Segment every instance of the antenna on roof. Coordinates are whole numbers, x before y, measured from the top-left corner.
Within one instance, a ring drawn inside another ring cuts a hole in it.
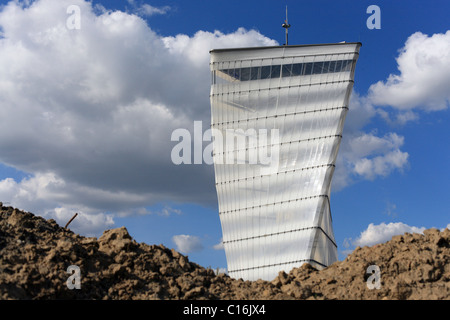
[[[285,23],[282,24],[282,27],[286,29],[285,30],[286,41],[285,45],[288,45],[288,27],[289,29],[291,25],[288,22],[288,10],[286,5],[286,18]]]

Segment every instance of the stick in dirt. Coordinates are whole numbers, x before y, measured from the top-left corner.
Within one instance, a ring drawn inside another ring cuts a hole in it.
[[[75,215],[69,220],[65,226],[65,228],[67,228],[69,224],[73,221],[78,214],[79,213],[75,213]]]

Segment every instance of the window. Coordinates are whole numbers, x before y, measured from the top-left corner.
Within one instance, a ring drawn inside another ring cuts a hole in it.
[[[293,74],[291,72],[292,66],[292,64],[286,64],[282,66],[282,77],[289,77]]]
[[[246,81],[250,80],[250,69],[249,67],[247,68],[243,68],[239,69],[241,70],[241,81]]]
[[[349,71],[351,70],[352,62],[351,60],[345,60],[343,61],[342,62],[342,68],[341,70],[342,72]]]
[[[327,61],[323,63],[323,67],[321,68],[323,68],[322,73],[330,73],[329,67],[330,65],[330,61]]]
[[[336,65],[337,61],[330,61],[329,64],[329,72],[333,73],[334,72],[335,72]]]
[[[332,61],[322,61],[303,63],[299,63],[267,66],[226,69],[219,70],[222,72],[237,80],[244,81],[264,79],[279,78],[280,76],[285,77],[289,77],[306,75],[330,73],[351,71],[353,60],[334,60]]]
[[[250,80],[256,80],[260,79],[260,75],[261,67],[252,67],[251,69],[251,73]]]
[[[292,65],[292,76],[297,76],[302,75],[303,64],[299,63],[297,63]]]
[[[237,68],[238,69],[230,69],[231,71],[231,76],[238,80],[240,80],[240,73],[241,69]]]
[[[341,71],[342,61],[336,61],[336,63],[335,72],[339,72]]]
[[[312,74],[321,74],[322,72],[323,66],[323,62],[315,62],[313,66]]]
[[[281,67],[280,65],[273,65],[271,69],[271,78],[278,78],[280,77]]]
[[[313,66],[313,63],[305,63],[304,68],[304,75],[311,75]]]
[[[262,66],[261,69],[261,78],[259,79],[266,79],[270,77],[271,71],[270,72],[271,66]]]

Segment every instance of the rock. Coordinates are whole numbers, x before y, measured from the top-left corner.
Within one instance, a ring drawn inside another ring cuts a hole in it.
[[[130,235],[125,227],[122,227],[105,231],[102,235],[98,240],[99,246],[99,250],[104,252],[108,254],[118,253],[122,251],[132,250],[132,247],[136,244],[134,244]]]
[[[28,214],[20,211],[16,209],[15,208],[7,221],[9,224],[16,227],[29,228],[33,227],[33,222],[29,219],[31,215]]]

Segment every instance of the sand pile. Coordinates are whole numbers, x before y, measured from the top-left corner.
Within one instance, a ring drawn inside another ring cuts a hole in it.
[[[53,220],[49,220],[9,207],[0,208],[0,299],[238,299],[397,299],[450,299],[450,230],[427,229],[423,234],[406,234],[394,237],[386,243],[357,249],[343,261],[338,262],[323,270],[319,271],[306,264],[287,273],[282,272],[272,281],[247,281],[232,279],[224,274],[216,275],[213,270],[204,268],[192,262],[185,256],[161,245],[150,245],[134,241],[124,227],[105,231],[99,239],[80,236],[67,229],[61,227]],[[377,266],[379,274],[367,274],[369,266]],[[76,267],[80,272],[79,276],[67,270]],[[380,289],[372,288],[378,284]]]

